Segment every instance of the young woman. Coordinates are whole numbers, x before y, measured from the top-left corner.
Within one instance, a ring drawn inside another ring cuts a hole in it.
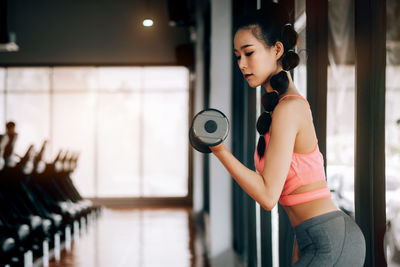
[[[234,38],[234,52],[240,69],[250,87],[262,86],[266,91],[262,99],[263,105],[266,110],[257,121],[257,130],[261,134],[254,157],[257,172],[250,170],[238,161],[222,143],[210,148],[214,154],[243,189],[265,209],[270,210],[279,202],[286,211],[295,230],[295,242],[293,256],[294,266],[362,266],[365,258],[365,242],[363,234],[356,223],[348,216],[337,208],[331,199],[330,190],[326,185],[323,158],[319,150],[311,112],[307,100],[300,95],[294,85],[289,71],[298,65],[300,59],[294,50],[298,36],[292,25],[288,24],[288,14],[279,4],[271,4],[244,17],[237,27]]]

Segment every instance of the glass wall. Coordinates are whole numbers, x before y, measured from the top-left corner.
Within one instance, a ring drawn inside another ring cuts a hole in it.
[[[355,91],[354,39],[354,5],[353,1],[329,1],[328,12],[328,81],[327,112],[327,182],[333,193],[334,200],[339,207],[354,218],[354,159]]]
[[[299,64],[293,71],[293,81],[299,93],[305,97],[307,96],[307,62],[306,39],[306,0],[299,0],[294,2],[295,6],[295,20],[294,27],[299,36],[298,40],[298,44],[296,50],[300,58]]]
[[[5,70],[5,88],[6,94],[4,94],[5,100],[5,116],[7,120],[11,120],[16,122],[23,121],[25,123],[17,124],[19,135],[13,151],[21,157],[25,152],[30,144],[34,144],[36,148],[40,148],[42,141],[49,138],[49,118],[45,115],[49,113],[50,105],[50,96],[49,81],[50,77],[48,68],[31,68],[27,69],[19,68],[13,68]],[[29,133],[29,135],[22,134]]]
[[[5,96],[4,92],[5,86],[5,70],[4,68],[0,68],[0,122],[4,122],[5,120]],[[2,133],[5,131],[5,127],[4,123],[0,123],[0,133]]]
[[[386,60],[386,115],[385,128],[386,140],[385,144],[386,156],[386,207],[387,229],[385,240],[387,247],[387,261],[389,266],[400,266],[400,173],[400,25],[400,5],[399,1],[393,0],[387,0],[387,34],[386,43],[387,47]]]
[[[1,129],[3,133],[5,121],[14,121],[19,134],[14,153],[22,155],[31,143],[38,150],[44,140],[49,140],[49,149],[46,160],[51,160],[60,151],[79,152],[78,168],[73,174],[74,183],[85,197],[183,197],[188,194],[188,140],[187,135],[189,111],[189,74],[187,69],[182,67],[12,67],[0,69],[0,101],[5,106],[0,112]]]

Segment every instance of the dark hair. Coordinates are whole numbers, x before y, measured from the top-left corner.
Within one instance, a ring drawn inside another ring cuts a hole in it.
[[[15,123],[12,121],[10,121],[6,123],[6,127],[7,129],[14,128],[15,127]]]
[[[291,24],[289,24],[289,15],[283,6],[276,3],[269,3],[262,6],[264,7],[249,14],[247,14],[241,18],[235,28],[235,32],[241,29],[249,29],[255,37],[264,43],[266,47],[271,47],[278,41],[282,42],[284,48],[284,52],[282,56],[279,60],[281,62],[283,70],[270,78],[270,84],[274,91],[270,93],[265,93],[262,98],[262,103],[265,110],[260,116],[257,121],[257,130],[260,135],[257,147],[257,153],[261,159],[264,155],[266,146],[264,136],[269,130],[272,119],[270,115],[279,101],[279,95],[284,94],[287,90],[289,83],[286,72],[296,67],[299,63],[299,57],[294,49],[297,43],[298,35]]]

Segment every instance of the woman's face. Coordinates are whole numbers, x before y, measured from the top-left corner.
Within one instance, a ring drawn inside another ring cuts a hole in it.
[[[281,54],[277,46],[268,47],[260,40],[255,37],[250,29],[241,29],[236,32],[234,39],[234,51],[239,68],[247,81],[250,87],[255,87],[266,84],[269,81],[270,77],[279,72],[279,66],[277,62]]]

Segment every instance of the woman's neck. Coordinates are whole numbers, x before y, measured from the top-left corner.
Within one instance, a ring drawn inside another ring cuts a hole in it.
[[[299,93],[296,88],[293,82],[290,72],[286,72],[288,79],[289,82],[287,91],[283,94],[279,97],[281,97],[288,94],[299,94]],[[274,90],[271,86],[270,84],[270,80],[268,80],[263,86],[268,93],[271,92],[275,91]]]

